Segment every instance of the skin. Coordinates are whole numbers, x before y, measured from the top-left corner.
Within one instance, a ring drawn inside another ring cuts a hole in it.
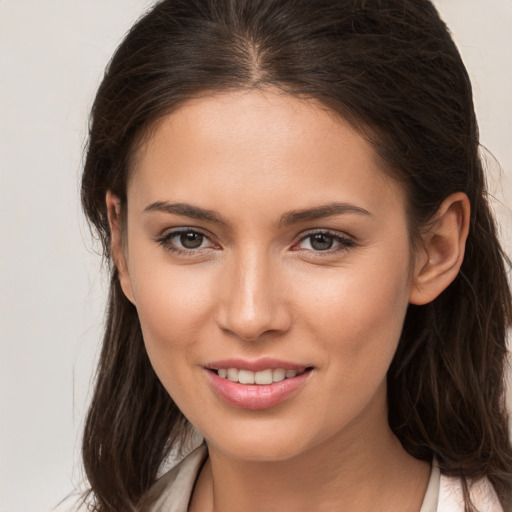
[[[127,191],[127,225],[122,228],[119,200],[109,192],[107,199],[113,237],[113,252],[124,292],[137,308],[147,351],[158,377],[189,420],[208,441],[209,457],[197,481],[189,511],[259,511],[263,502],[266,510],[370,512],[378,502],[380,511],[419,511],[431,468],[408,455],[390,430],[387,422],[386,373],[395,353],[408,304],[430,302],[453,280],[462,261],[469,214],[467,197],[456,193],[444,202],[432,227],[423,234],[421,250],[411,250],[404,190],[385,173],[370,144],[347,123],[310,100],[303,100],[269,90],[212,94],[189,102],[154,126],[148,141],[137,152]],[[272,357],[315,368],[298,392],[277,406],[257,411],[237,408],[224,402],[211,387],[205,367],[209,362],[235,357],[251,360]],[[161,210],[154,205],[183,203],[210,211],[224,222]],[[334,215],[290,219],[290,213],[341,203],[351,207]],[[196,249],[184,249],[179,235],[171,235],[178,228],[190,228],[204,236]],[[318,251],[310,232],[334,236],[332,248]]]

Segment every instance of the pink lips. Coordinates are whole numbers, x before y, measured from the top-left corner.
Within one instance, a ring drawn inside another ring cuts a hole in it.
[[[268,369],[304,370],[307,366],[266,358],[255,361],[249,361],[233,359],[214,362],[207,365],[207,375],[214,390],[218,396],[230,405],[238,408],[256,410],[271,408],[285,401],[299,390],[311,374],[311,370],[307,369],[297,376],[267,385],[249,384],[240,384],[219,376],[214,370],[220,369],[234,368],[256,372]]]

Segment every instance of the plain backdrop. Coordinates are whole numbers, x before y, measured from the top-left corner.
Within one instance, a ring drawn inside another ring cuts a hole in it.
[[[79,454],[80,438],[102,327],[105,296],[105,278],[97,245],[91,238],[79,208],[78,191],[88,112],[105,66],[127,29],[152,2],[144,0],[0,0],[0,483],[0,512],[48,512],[81,482]],[[491,188],[505,246],[511,255],[512,153],[512,0],[436,0],[436,4],[451,29],[472,77],[482,142],[489,152],[488,159]],[[501,172],[491,153],[503,167]]]

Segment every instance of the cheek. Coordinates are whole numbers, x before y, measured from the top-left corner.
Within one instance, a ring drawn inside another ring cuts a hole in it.
[[[385,396],[386,376],[398,344],[408,303],[408,280],[398,265],[394,270],[380,266],[380,270],[369,268],[335,273],[321,285],[319,280],[308,278],[309,283],[302,283],[311,291],[310,298],[302,310],[307,312],[300,321],[304,330],[309,329],[307,338],[314,339],[322,371],[318,374],[321,379],[322,397],[315,400],[311,413],[325,420],[328,429],[335,431],[339,426],[348,424],[353,420],[364,417],[363,411],[379,396]]]
[[[160,271],[154,266],[150,270],[144,271],[144,281],[135,280],[136,288],[137,309],[147,353],[154,371],[164,387],[183,413],[188,416],[190,403],[201,406],[203,398],[199,384],[199,379],[195,379],[194,375],[201,370],[197,365],[199,340],[205,336],[200,334],[208,332],[209,312],[208,287],[203,278],[189,271],[181,269],[172,271],[171,266],[164,266]]]
[[[139,318],[147,351],[157,374],[164,380],[162,372],[171,376],[173,366],[181,367],[183,362],[192,358],[195,344],[201,332],[207,330],[207,325],[211,320],[211,306],[214,292],[211,273],[193,266],[180,266],[172,265],[163,257],[150,259],[151,254],[146,254],[142,251],[138,252],[134,250],[131,257],[130,275]]]
[[[408,303],[409,289],[408,262],[403,252],[400,259],[386,258],[376,259],[368,258],[368,264],[342,270],[334,269],[331,275],[316,279],[312,274],[305,276],[301,288],[309,290],[307,301],[303,303],[302,311],[307,311],[307,316],[310,320],[309,327],[329,356],[328,365],[340,365],[347,381],[360,379],[362,373],[385,375],[395,352],[399,340]],[[297,290],[297,296],[305,296]]]

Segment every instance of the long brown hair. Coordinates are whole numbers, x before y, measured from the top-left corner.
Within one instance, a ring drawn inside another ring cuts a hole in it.
[[[91,116],[89,141],[82,184],[82,199],[85,213],[101,238],[106,256],[110,261],[110,236],[105,201],[107,189],[125,201],[130,160],[140,138],[157,119],[205,91],[274,87],[297,96],[314,98],[349,121],[369,139],[384,162],[383,167],[404,185],[407,192],[412,241],[448,195],[461,190],[470,198],[472,217],[465,258],[459,276],[436,300],[424,306],[409,306],[398,349],[388,373],[389,423],[409,454],[426,461],[436,458],[443,473],[461,477],[466,486],[466,510],[472,510],[466,482],[487,476],[505,508],[512,507],[512,456],[504,397],[504,372],[506,360],[506,330],[512,320],[512,302],[506,276],[505,257],[497,239],[494,221],[487,201],[470,80],[451,36],[429,0],[163,0],[137,22],[114,54],[96,97]],[[154,481],[159,467],[171,449],[180,447],[188,431],[187,422],[158,380],[146,355],[136,310],[122,292],[113,264],[106,328],[93,398],[86,422],[82,453],[95,511],[133,511]]]

